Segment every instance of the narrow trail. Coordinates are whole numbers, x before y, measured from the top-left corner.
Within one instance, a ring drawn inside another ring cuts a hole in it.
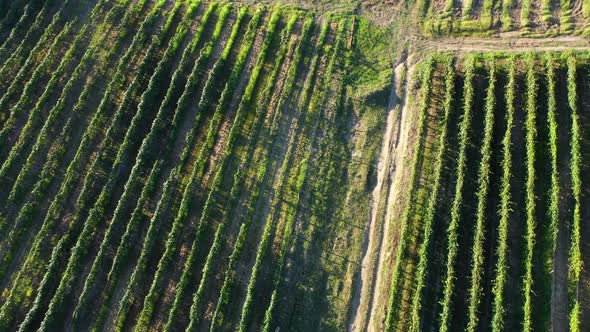
[[[361,272],[356,285],[353,297],[351,313],[348,327],[348,331],[366,331],[371,325],[374,315],[373,311],[377,290],[379,278],[383,262],[382,254],[384,234],[387,234],[383,216],[388,202],[388,194],[391,188],[391,165],[399,139],[401,115],[400,90],[399,92],[401,74],[404,64],[400,64],[395,70],[389,102],[387,109],[387,122],[380,154],[377,165],[377,182],[371,194],[370,216],[366,227],[362,245]]]

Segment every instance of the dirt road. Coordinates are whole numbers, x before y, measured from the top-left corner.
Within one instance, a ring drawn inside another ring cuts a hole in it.
[[[545,51],[590,50],[590,39],[577,36],[565,36],[545,38],[541,38],[519,37],[508,34],[504,35],[500,34],[497,38],[448,37],[420,42],[416,44],[416,52],[422,54],[428,54],[435,51],[446,52],[453,52],[459,55],[476,52],[486,52],[491,51],[512,52]]]

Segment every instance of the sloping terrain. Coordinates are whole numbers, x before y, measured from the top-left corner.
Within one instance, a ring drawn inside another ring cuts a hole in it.
[[[586,27],[588,1],[336,1],[308,0],[278,1],[138,0],[54,1],[0,0],[0,189],[0,331],[236,331],[504,331],[523,330],[584,331],[590,329],[589,160],[590,103]]]
[[[3,189],[0,195],[2,224],[0,284],[3,290],[0,322],[2,330],[158,329],[273,329],[283,326],[338,327],[345,319],[323,320],[334,308],[323,303],[330,284],[319,281],[347,267],[338,265],[325,272],[323,259],[336,223],[329,223],[336,212],[325,203],[338,200],[336,186],[346,181],[349,154],[346,140],[353,110],[343,78],[352,41],[352,19],[315,16],[296,9],[185,1],[128,1],[112,2],[100,0],[90,6],[77,2],[12,3],[9,10],[22,12],[23,18],[13,22],[4,21],[2,32],[9,37],[2,46],[1,180]],[[317,300],[308,301],[310,291],[317,294]]]
[[[589,325],[586,309],[587,287],[586,259],[585,208],[587,162],[585,130],[589,127],[584,111],[587,104],[587,56],[574,53],[524,53],[507,56],[498,52],[484,55],[468,55],[464,58],[434,56],[419,64],[406,94],[414,97],[404,109],[416,107],[417,117],[412,148],[406,184],[397,188],[402,198],[393,204],[399,210],[393,219],[384,219],[396,229],[380,241],[394,243],[393,255],[387,257],[384,280],[376,286],[376,294],[388,294],[386,308],[372,312],[370,330],[454,331],[459,330],[513,330],[521,328],[539,330],[582,330]],[[386,304],[383,299],[376,308]]]

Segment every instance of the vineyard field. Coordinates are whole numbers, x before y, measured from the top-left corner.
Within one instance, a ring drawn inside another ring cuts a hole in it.
[[[589,331],[590,327],[590,45],[586,35],[590,16],[590,0],[449,1],[299,0],[272,1],[152,0],[0,0],[0,331],[412,331]]]

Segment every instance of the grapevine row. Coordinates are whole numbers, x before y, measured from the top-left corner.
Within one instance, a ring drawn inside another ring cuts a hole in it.
[[[130,194],[139,190],[138,188],[131,187],[140,185],[140,167],[143,167],[148,161],[147,157],[154,148],[154,145],[157,141],[157,135],[161,133],[166,125],[164,118],[166,115],[166,110],[170,108],[171,99],[176,86],[181,83],[183,73],[189,65],[190,57],[194,52],[200,38],[200,34],[197,34],[183,52],[180,63],[173,75],[164,99],[152,124],[149,135],[144,138],[130,175],[124,187],[124,191],[119,200],[111,221],[103,238],[96,257],[93,262],[89,274],[84,282],[83,290],[80,296],[78,304],[74,311],[74,318],[78,315],[81,307],[85,307],[90,299],[89,289],[96,284],[96,278],[100,268],[105,265],[106,254],[106,250],[111,243],[116,235],[114,229],[124,218],[120,211],[129,204]],[[171,127],[169,127],[169,135],[167,140],[172,141],[176,140],[176,129],[178,126],[178,120],[182,117],[175,112]],[[189,13],[195,10],[199,4],[199,1],[190,3]],[[164,159],[167,155],[166,151],[163,153]]]
[[[548,88],[548,112],[547,116],[548,126],[548,133],[551,167],[551,187],[549,197],[549,201],[548,217],[550,221],[551,245],[550,256],[546,258],[546,270],[551,273],[553,266],[557,248],[557,238],[559,230],[559,208],[560,192],[558,162],[558,134],[557,111],[556,88],[556,77],[555,70],[556,64],[553,55],[547,52],[546,59],[547,80]],[[553,273],[553,283],[555,284],[556,273]],[[553,299],[553,295],[550,297]]]
[[[277,132],[276,127],[276,123],[279,119],[281,114],[280,110],[285,100],[291,93],[293,82],[297,72],[300,56],[296,56],[289,69],[287,76],[287,81],[278,101],[278,107],[274,107],[274,116],[271,114],[272,122],[263,128],[270,129],[266,139],[262,139],[266,144],[267,148],[263,158],[256,174],[256,180],[246,210],[245,222],[241,224],[234,246],[229,258],[228,266],[224,275],[224,280],[211,321],[210,331],[212,332],[222,327],[224,318],[224,310],[229,300],[230,293],[234,283],[235,276],[232,272],[235,268],[240,255],[244,247],[249,229],[252,221],[254,210],[254,205],[258,200],[261,190],[262,182],[265,176],[270,158],[270,151],[274,145]],[[286,34],[282,39],[280,52],[268,82],[274,82],[278,75],[287,51],[296,48],[295,44],[299,45],[294,38],[287,45],[286,39],[290,38]],[[262,102],[256,112],[262,111],[264,105],[270,98],[273,88],[276,83],[270,83],[262,93]],[[243,176],[233,181],[240,182],[243,186]],[[233,191],[232,197],[237,194]],[[313,61],[310,67],[314,67]]]
[[[128,283],[123,297],[119,304],[119,315],[127,311],[130,304],[131,291],[136,284],[138,276],[142,274],[146,267],[148,256],[156,242],[157,230],[156,225],[170,202],[174,184],[178,178],[181,168],[177,166],[170,174],[164,185],[164,189],[155,211],[150,220],[147,232],[137,265],[134,270]],[[177,106],[178,109],[182,109],[188,106],[188,97],[190,93],[196,86],[197,81],[196,77],[204,63],[210,55],[212,50],[212,46],[216,41],[220,34],[226,19],[230,12],[231,6],[226,4],[222,9],[213,33],[211,38],[203,48],[185,86],[183,94],[179,100]],[[133,223],[129,223],[116,254],[107,277],[108,283],[107,288],[104,293],[105,303],[110,297],[119,274],[127,257],[129,249],[127,242],[131,234],[132,227],[138,222],[133,219]],[[104,303],[100,309],[99,319],[103,319],[106,314],[107,307]],[[212,5],[204,16],[204,18],[211,14],[216,5]],[[124,321],[124,318],[119,318],[120,321]]]
[[[434,181],[425,214],[423,240],[418,252],[419,261],[417,267],[416,278],[416,289],[412,301],[412,307],[410,331],[417,332],[421,330],[420,323],[420,315],[422,304],[423,289],[426,287],[426,279],[428,271],[427,267],[430,255],[432,236],[438,201],[441,188],[442,177],[444,165],[444,160],[449,132],[448,124],[450,113],[452,112],[455,75],[451,57],[446,60],[445,88],[445,97],[443,107],[443,117],[440,125],[442,129],[439,139],[437,152],[434,167]]]
[[[84,72],[84,68],[80,66],[75,70],[74,74],[68,82],[58,102],[51,111],[36,139],[36,141],[25,163],[22,167],[18,175],[15,183],[10,193],[7,205],[15,205],[16,201],[23,193],[24,189],[22,187],[25,180],[33,177],[28,174],[31,170],[36,158],[41,158],[46,154],[40,155],[40,150],[44,147],[49,149],[48,142],[50,138],[48,131],[55,124],[51,123],[56,120],[59,115],[65,108],[65,99],[70,92],[77,81]],[[8,242],[9,251],[13,250],[19,240],[18,234],[23,234],[28,228],[21,224],[17,222],[9,233]],[[89,92],[92,87],[93,81],[99,78],[99,75],[95,75],[91,80],[86,83],[82,92],[73,110],[74,114],[81,112]],[[59,136],[69,136],[72,128],[70,118]],[[5,256],[2,261],[6,262],[11,260],[11,256]],[[95,53],[95,49],[91,47],[88,52]],[[85,61],[80,64],[88,63]],[[46,186],[48,184],[45,178]]]
[[[37,15],[33,23],[29,28],[25,35],[21,40],[19,46],[11,53],[10,57],[17,56],[25,45],[32,43],[29,39],[30,35],[39,30],[44,19],[45,19],[48,4],[46,1],[42,9]],[[19,38],[17,31],[20,27],[20,24],[27,23],[25,16],[29,15],[28,11],[30,8],[30,3],[29,3],[21,19],[13,29],[10,35],[0,47],[0,61],[4,61],[4,62],[0,68],[0,73],[3,73],[5,67],[9,61],[10,58],[5,61],[4,58],[9,51],[9,46],[15,38]],[[45,41],[42,37],[33,50],[40,44],[41,44]],[[28,55],[23,55],[23,58],[29,58],[33,52],[32,50]],[[2,82],[3,88],[10,78],[9,78]],[[51,27],[47,27],[43,35],[45,36],[50,28]]]
[[[222,93],[210,124],[209,130],[206,139],[199,152],[199,156],[193,174],[201,178],[207,157],[209,155],[214,143],[222,117],[223,111],[227,108],[228,104],[243,68],[244,68],[246,58],[254,41],[256,34],[256,29],[261,18],[262,11],[259,7],[249,23],[245,36],[236,61]],[[189,204],[181,204],[181,208],[173,224],[173,227],[166,242],[165,250],[158,264],[158,267],[148,294],[145,298],[142,310],[135,328],[140,331],[146,330],[154,310],[155,301],[159,296],[158,292],[164,275],[171,263],[175,250],[177,240],[180,234],[180,229],[188,217]],[[193,186],[188,185],[185,191],[186,195],[183,195],[183,202],[193,198],[188,195],[192,194]],[[230,132],[230,139],[235,137]],[[199,234],[198,233],[195,241],[198,241]],[[202,210],[207,211],[207,205]],[[195,250],[193,245],[191,253]],[[236,128],[232,126],[232,131]],[[196,180],[191,182],[196,184]],[[224,150],[226,154],[229,151]],[[198,179],[194,176],[192,179]],[[182,208],[185,205],[186,209]]]
[[[199,157],[193,170],[189,182],[184,191],[181,204],[173,223],[166,242],[166,248],[158,264],[158,271],[160,266],[170,263],[174,249],[173,247],[180,233],[180,229],[185,221],[190,208],[192,199],[191,195],[201,176],[206,161],[204,161],[205,152],[199,153]],[[116,328],[117,331],[123,329],[131,304],[131,290],[134,286],[137,273],[141,269],[145,268],[145,263],[141,263],[142,257],[148,254],[142,250],[142,256],[134,272],[123,297],[120,302],[117,315]],[[246,7],[243,7],[240,11],[232,29],[231,35],[224,48],[224,53],[228,55],[237,36],[241,23],[246,13]],[[160,281],[161,272],[155,274],[150,291],[155,288]],[[212,120],[208,132],[208,137],[214,137],[217,131]],[[178,174],[182,166],[180,163],[175,170],[170,174]],[[192,144],[188,144],[188,138],[185,144],[185,149],[189,149]],[[153,300],[148,299],[149,293],[144,300],[146,304]],[[144,305],[145,314],[152,309]],[[205,150],[205,145],[202,145],[201,151]],[[203,111],[200,107],[197,112]]]
[[[72,26],[73,25],[68,23],[61,32],[57,35],[48,52],[48,56],[49,55],[53,54],[56,49],[64,42],[71,30]],[[18,78],[14,81],[15,85],[11,85],[11,88],[15,87],[19,84],[18,79],[19,81],[22,76]],[[7,99],[2,99],[0,102],[0,109],[2,106],[2,102],[8,101],[8,97]],[[15,91],[10,90],[7,95],[4,95],[7,97]],[[25,74],[24,72],[20,72],[19,75],[21,74]]]
[[[21,168],[9,196],[9,204],[13,204],[18,197],[22,195],[25,190],[22,186],[26,180],[34,177],[31,173],[33,166],[37,159],[41,158],[44,153],[41,149],[45,146],[48,138],[48,128],[53,127],[52,121],[56,121],[60,113],[64,111],[65,106],[65,99],[75,83],[83,73],[82,68],[76,70],[66,85],[60,98],[49,114],[25,163]],[[120,28],[116,39],[110,47],[111,50],[117,50],[123,42],[134,19],[139,14],[146,4],[144,0],[127,10],[120,24]],[[85,107],[86,103],[86,99],[93,88],[90,88],[99,77],[96,73],[89,81],[85,82],[83,90],[78,99],[78,100],[71,113],[74,118],[74,122],[77,123],[82,111]],[[111,62],[111,57],[116,54],[110,51],[106,59],[97,59],[93,62],[103,64],[107,64]],[[85,56],[93,57],[97,50],[93,50],[92,47],[86,52]],[[69,130],[61,133],[66,135],[70,134]],[[96,72],[100,73],[100,69]]]
[[[128,61],[141,43],[140,41],[142,34],[145,38],[145,32],[142,25],[141,32],[136,35],[130,47],[124,56],[120,59],[115,76],[108,86],[98,109],[94,114],[89,126],[85,130],[80,144],[73,159],[69,165],[57,195],[51,204],[48,212],[44,220],[42,227],[34,241],[31,249],[21,269],[16,276],[15,286],[23,275],[25,268],[38,258],[43,251],[40,247],[44,244],[44,239],[57,222],[59,211],[63,205],[65,200],[69,194],[74,188],[75,181],[78,177],[78,172],[85,155],[89,152],[90,144],[98,134],[99,130],[103,125],[106,120],[105,110],[107,101],[115,87],[121,86],[123,77],[123,72]],[[17,225],[22,220],[35,213],[38,213],[39,206],[41,202],[38,199],[29,201],[21,210],[17,219]],[[0,317],[4,317],[14,305],[15,287],[12,287],[10,292],[8,298],[1,311]],[[138,71],[140,75],[144,69],[145,60],[155,51],[155,41],[147,52],[146,58]],[[39,181],[39,183],[47,180],[43,176]],[[107,138],[111,131],[112,125],[107,132]],[[120,118],[121,114],[118,112],[115,118]],[[33,213],[30,207],[37,207]],[[145,22],[151,17],[148,15]],[[3,261],[3,265],[9,263]]]
[[[511,58],[508,71],[508,82],[505,89],[506,109],[506,130],[502,142],[502,175],[500,189],[500,207],[498,213],[499,218],[497,248],[496,250],[498,258],[496,265],[496,275],[493,281],[493,286],[492,291],[493,297],[492,330],[496,332],[504,331],[504,323],[505,311],[504,306],[505,292],[504,290],[508,275],[507,257],[508,253],[508,229],[511,207],[511,183],[510,183],[512,168],[512,154],[511,150],[512,132],[514,125],[515,101],[516,69],[515,58]]]
[[[197,109],[202,110],[206,108],[211,103],[210,96],[214,94],[215,84],[217,78],[223,70],[225,65],[228,60],[231,50],[230,46],[234,43],[238,28],[235,24],[228,41],[228,45],[223,49],[222,53],[216,61],[209,73],[198,104]],[[197,130],[196,126],[193,126],[187,135],[186,140],[187,142],[180,158],[179,167],[184,167],[188,161],[191,152],[190,147],[192,147],[197,134]],[[237,22],[240,22],[246,14],[246,9],[242,8],[238,13]],[[199,122],[203,112],[201,111],[196,114],[195,123]],[[206,46],[209,50],[213,48],[213,43]]]
[[[280,11],[275,11],[269,20],[266,35],[259,53],[255,66],[251,72],[249,81],[241,98],[240,103],[230,130],[229,136],[222,155],[216,172],[200,218],[196,236],[187,259],[179,282],[177,286],[173,305],[169,313],[166,326],[169,328],[175,318],[176,313],[188,285],[190,273],[196,261],[196,254],[199,244],[205,234],[205,224],[209,218],[210,208],[214,202],[214,195],[220,187],[223,174],[226,168],[227,163],[234,151],[234,143],[244,123],[247,110],[250,106],[253,91],[258,82],[258,78],[262,69],[280,17]],[[208,278],[211,271],[211,262],[216,254],[220,247],[220,239],[226,224],[224,218],[222,223],[218,227],[214,239],[202,271],[201,281],[193,298],[193,302],[190,312],[190,321],[188,330],[191,330],[198,322],[199,317],[198,312],[205,283]],[[237,189],[235,181],[230,192],[234,193]],[[252,144],[249,140],[247,144]]]
[[[35,9],[32,2],[28,2],[24,9],[23,13],[17,23],[13,27],[8,36],[0,46],[0,63],[5,56],[5,53],[9,51],[8,48],[14,41],[18,37],[18,33],[20,29],[24,28],[23,25],[28,23],[29,18],[33,13],[31,12]],[[46,0],[42,9],[36,16],[34,23],[28,29],[27,35],[37,27],[41,22],[44,18],[47,7],[47,2]],[[0,67],[0,73],[3,73],[6,66],[10,59],[14,56],[20,52],[15,52],[11,54],[9,59],[3,62],[2,67]],[[27,39],[26,37],[21,39],[18,49],[22,48]]]
[[[442,310],[440,314],[440,331],[448,332],[451,318],[451,298],[454,290],[455,272],[455,260],[459,250],[458,243],[458,229],[461,216],[461,208],[463,204],[463,189],[467,164],[467,148],[469,144],[469,135],[471,124],[473,100],[474,100],[474,90],[473,81],[475,68],[475,57],[470,57],[466,59],[465,70],[465,80],[463,102],[463,115],[459,125],[459,151],[457,163],[457,173],[454,197],[451,208],[451,220],[448,226],[447,233],[447,245],[446,274],[443,284],[443,299],[441,302]]]
[[[571,225],[572,229],[569,254],[568,294],[569,298],[569,325],[570,331],[580,331],[580,301],[578,297],[578,291],[582,266],[582,255],[580,246],[581,232],[581,177],[580,173],[581,157],[581,142],[582,138],[581,133],[580,122],[577,107],[576,78],[576,60],[573,55],[569,55],[567,59],[567,78],[568,104],[571,114],[571,139],[570,152],[571,158],[570,163],[571,171],[572,195],[574,203],[573,218]]]
[[[254,265],[251,271],[245,300],[242,308],[238,328],[239,332],[243,332],[247,330],[249,323],[254,292],[258,277],[261,271],[262,261],[267,252],[274,229],[272,221],[276,204],[272,204],[271,209],[267,216],[262,236],[257,251]],[[275,199],[272,203],[276,203],[281,195],[284,184],[284,178],[291,154],[290,152],[294,144],[295,134],[291,136],[283,162],[278,174],[276,193]],[[311,28],[311,22],[307,19],[301,33],[301,38],[302,42],[299,43],[295,52],[295,59],[301,57],[302,48],[304,45],[303,41],[307,39]],[[296,133],[300,125],[301,115],[296,121],[293,132]],[[277,111],[282,108],[277,107]]]
[[[489,70],[489,83],[485,103],[485,109],[483,141],[481,149],[481,155],[482,155],[478,177],[478,187],[477,196],[478,202],[476,216],[476,226],[474,238],[472,257],[471,284],[469,302],[469,319],[467,327],[467,331],[473,332],[477,330],[479,318],[478,311],[478,307],[481,300],[482,286],[482,274],[484,266],[484,259],[485,223],[487,203],[489,192],[491,153],[492,155],[492,143],[494,124],[494,119],[496,75],[496,65],[494,59],[490,59],[488,64]]]
[[[330,128],[334,125],[329,122],[325,124],[319,119],[321,115],[328,93],[330,83],[333,78],[332,74],[343,42],[343,33],[348,25],[343,19],[339,24],[336,38],[323,80],[321,90],[315,94],[313,99],[309,105],[305,121],[303,133],[301,135],[301,140],[298,144],[298,148],[305,149],[307,146],[303,159],[299,164],[298,168],[295,168],[296,176],[289,179],[290,182],[295,181],[295,183],[289,183],[287,186],[292,188],[295,195],[294,199],[288,203],[287,211],[285,212],[287,220],[285,220],[279,249],[278,262],[278,267],[274,267],[273,284],[273,290],[271,295],[270,302],[265,312],[264,319],[262,326],[262,331],[269,332],[272,326],[273,318],[279,295],[278,294],[283,277],[282,275],[285,264],[287,252],[291,249],[292,243],[293,229],[300,197],[303,185],[306,180],[309,160],[313,151],[313,143],[318,136],[320,129],[324,127]],[[307,100],[309,90],[305,90],[300,98],[304,104]],[[313,20],[311,17],[307,19],[310,25]]]
[[[70,293],[81,268],[81,264],[89,250],[92,242],[94,233],[105,214],[108,204],[116,186],[122,180],[125,175],[121,170],[125,168],[128,161],[131,148],[140,137],[140,124],[147,118],[148,106],[153,100],[156,90],[161,82],[166,80],[166,75],[169,71],[171,62],[187,32],[186,27],[182,26],[177,29],[175,36],[170,40],[166,50],[151,78],[147,88],[142,95],[137,111],[118,151],[107,181],[90,212],[88,217],[84,223],[83,229],[70,255],[68,263],[59,283],[58,289],[52,299],[40,329],[44,330],[51,329],[54,324],[58,322],[59,315],[64,308],[64,300]],[[193,13],[189,10],[185,14],[183,21],[190,21]],[[181,2],[177,2],[174,6],[180,6]]]
[[[536,133],[536,108],[537,86],[534,67],[535,59],[534,55],[530,54],[525,59],[527,67],[526,87],[526,118],[525,122],[526,144],[526,162],[527,172],[525,190],[526,220],[526,235],[525,272],[523,284],[524,306],[523,331],[529,331],[532,329],[532,296],[533,278],[532,274],[535,236],[535,217],[536,209],[534,188],[535,186],[535,155]]]
[[[86,23],[78,33],[65,55],[60,61],[58,68],[53,72],[49,81],[46,85],[43,93],[36,101],[34,108],[32,109],[16,143],[10,150],[10,154],[4,161],[0,169],[0,173],[5,173],[15,154],[22,149],[26,139],[30,138],[35,128],[37,122],[42,118],[41,113],[44,105],[56,88],[60,78],[64,75],[68,65],[75,59],[77,53],[81,51],[85,46],[83,43],[86,32],[91,26]],[[25,110],[26,103],[33,100],[34,96],[31,95],[34,89],[38,84],[37,77],[34,77],[26,84],[24,92],[19,101],[12,109],[9,117],[0,131],[0,145],[6,147],[10,146],[8,140],[10,134],[17,122],[16,116]],[[2,157],[8,151],[0,151]],[[6,181],[5,178],[0,177],[0,181]],[[41,70],[38,75],[42,75]]]
[[[66,55],[62,60],[60,67],[65,66],[65,65],[73,56],[72,52],[73,53],[76,47],[75,48],[76,41],[75,41],[70,48],[70,49]],[[2,266],[0,266],[0,279],[3,277],[6,272],[6,268],[7,268],[4,262],[12,257],[9,254],[8,256],[4,256],[2,260],[3,262]],[[35,86],[31,84],[33,80],[32,80],[27,83],[27,87],[25,89],[25,94],[27,94],[27,88],[30,88],[31,93]],[[21,136],[24,136],[25,132],[25,131],[29,134],[28,136],[32,135],[33,133],[27,130],[26,130],[26,126],[25,124],[25,129],[24,128],[22,133],[21,131]],[[8,132],[7,127],[5,126],[0,133],[0,136],[2,136],[2,133],[7,134]],[[27,123],[30,127],[32,121],[32,117],[29,117],[29,121],[27,121]],[[20,138],[19,139],[19,140],[15,146],[12,148],[14,149],[16,148],[18,144],[22,142]],[[37,107],[34,109],[39,110],[41,104],[37,103]],[[48,92],[49,85],[48,85],[45,90],[44,95]],[[0,176],[0,181],[4,180],[5,181],[9,180],[6,178],[1,178]],[[9,162],[8,158],[7,160],[4,161],[3,166]],[[55,81],[57,81],[58,77],[54,75]],[[18,105],[14,108],[20,108],[20,107]],[[43,95],[40,99],[40,100],[43,99]],[[15,119],[11,117],[14,121],[16,121]],[[84,26],[88,28],[88,25]],[[84,33],[80,33],[81,36]],[[33,96],[29,96],[30,99]],[[21,101],[23,100],[21,97]],[[60,71],[59,68],[58,71]],[[0,141],[2,141],[1,138]]]
[[[94,226],[93,220],[83,224],[84,219],[82,212],[89,203],[92,192],[89,187],[89,182],[91,182],[92,172],[88,172],[84,180],[84,184],[76,202],[77,211],[73,216],[66,234],[62,237],[54,247],[51,258],[41,284],[33,307],[27,316],[31,317],[24,322],[30,323],[34,316],[38,314],[39,306],[49,295],[51,284],[59,277],[59,267],[57,264],[59,258],[65,254],[64,250],[75,244],[72,254],[68,260],[66,270],[60,279],[58,289],[55,296],[52,297],[48,314],[45,319],[49,318],[49,324],[53,318],[53,312],[62,309],[54,303],[62,301],[62,294],[65,293],[74,275],[72,272],[83,255],[79,254],[85,250],[88,243],[88,230]],[[138,118],[143,115],[143,112],[137,112],[127,133],[126,138],[133,135],[129,135],[137,126]],[[120,153],[126,152],[126,147],[130,144],[129,139],[125,139],[119,148]],[[106,157],[104,151],[102,155],[96,159],[91,169],[97,171],[96,162]],[[86,232],[77,237],[78,230],[81,226],[82,222]],[[51,223],[55,222],[55,216],[49,215],[45,218],[50,218]],[[170,25],[165,25],[162,34],[164,35]],[[96,214],[98,209],[93,209],[90,214]],[[176,7],[171,12],[170,17],[174,16]],[[109,182],[112,184],[115,180],[111,177]],[[136,5],[142,5],[141,2]],[[104,201],[104,198],[98,201]]]
[[[61,18],[63,7],[54,16],[50,25],[46,28],[41,40],[30,53],[32,54],[43,53],[40,51],[45,51],[45,55],[41,59],[38,68],[48,61],[46,59],[57,52],[57,47],[63,45],[64,39],[70,32],[74,24],[74,21],[66,23],[61,30],[54,38],[47,51],[41,49],[45,43],[59,28],[59,22]],[[30,78],[29,70],[34,64],[34,56],[29,56],[26,61],[17,74],[10,82],[10,84],[0,99],[0,124],[3,124],[5,117],[4,112],[8,110],[10,99],[18,93]]]

